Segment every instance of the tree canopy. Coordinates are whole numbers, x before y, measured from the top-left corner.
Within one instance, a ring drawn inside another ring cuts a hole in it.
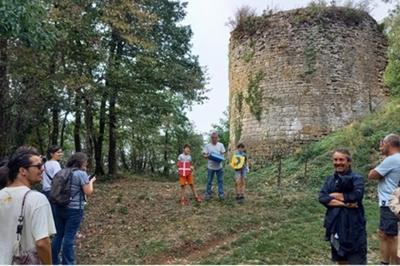
[[[205,75],[196,56],[191,53],[191,40],[192,32],[189,26],[183,25],[186,3],[166,0],[124,0],[108,1],[86,0],[79,1],[63,0],[31,1],[0,1],[0,107],[0,156],[6,156],[16,147],[23,144],[37,146],[43,154],[50,144],[60,144],[68,151],[84,151],[90,156],[90,164],[96,173],[115,176],[118,169],[169,173],[174,159],[185,142],[201,144],[201,137],[194,132],[193,126],[186,116],[186,111],[195,103],[201,103],[205,98]]]

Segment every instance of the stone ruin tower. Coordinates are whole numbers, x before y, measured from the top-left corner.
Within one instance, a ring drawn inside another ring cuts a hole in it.
[[[386,55],[387,45],[385,37],[376,21],[367,12],[341,7],[327,7],[317,10],[306,8],[282,12],[248,19],[243,25],[239,25],[231,34],[229,52],[230,112],[230,150],[235,149],[237,142],[244,142],[254,160],[270,158],[277,146],[288,153],[300,145],[318,139],[327,134],[367,115],[385,102],[389,93],[383,82],[383,73],[387,63]]]

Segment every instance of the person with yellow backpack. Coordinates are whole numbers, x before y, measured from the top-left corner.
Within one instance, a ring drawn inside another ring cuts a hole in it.
[[[237,145],[237,149],[232,157],[230,164],[230,165],[235,171],[235,176],[234,174],[235,181],[236,201],[239,203],[243,203],[245,198],[244,196],[245,184],[245,180],[247,177],[247,173],[249,172],[247,156],[245,148],[245,146],[242,142]]]

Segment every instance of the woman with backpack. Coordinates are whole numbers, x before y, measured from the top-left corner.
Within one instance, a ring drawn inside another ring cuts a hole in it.
[[[42,193],[45,194],[48,199],[49,199],[52,181],[56,173],[61,170],[61,166],[59,162],[62,159],[63,155],[63,151],[61,147],[57,145],[53,145],[48,149],[47,156],[47,160],[44,165],[44,170],[42,174]]]
[[[84,214],[85,196],[93,193],[93,184],[97,178],[90,178],[86,172],[88,162],[88,158],[86,154],[78,151],[69,158],[65,169],[61,170],[55,177],[53,181],[53,185],[50,196],[54,204],[54,218],[57,232],[52,243],[52,252],[53,264],[58,264],[69,265],[76,264],[75,252],[74,248],[76,235],[78,231]],[[62,201],[65,197],[65,193],[68,193],[67,200]],[[60,251],[62,255],[62,259],[60,262]],[[58,195],[57,192],[63,192]],[[63,189],[62,185],[66,186]]]

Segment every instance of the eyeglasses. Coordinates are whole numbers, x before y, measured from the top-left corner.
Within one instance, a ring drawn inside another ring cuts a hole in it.
[[[40,163],[41,164],[29,165],[27,168],[35,167],[39,170],[41,170],[44,164]]]

